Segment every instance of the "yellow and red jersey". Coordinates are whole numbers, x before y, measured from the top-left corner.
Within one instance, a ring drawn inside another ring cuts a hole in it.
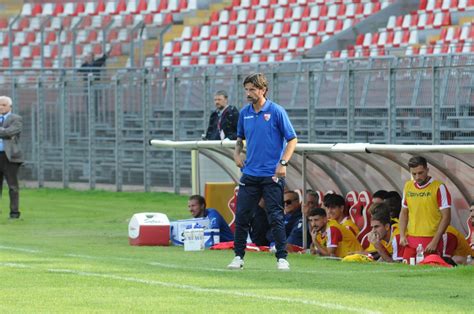
[[[327,245],[328,248],[336,248],[335,255],[342,258],[346,256],[351,253],[356,252],[362,251],[362,247],[353,233],[344,226],[332,219],[329,219],[327,225],[326,231]]]
[[[439,181],[431,178],[425,185],[420,186],[414,181],[407,181],[404,187],[402,206],[408,209],[408,218],[407,235],[417,237],[432,237],[435,235],[441,219],[441,210],[451,207],[451,197],[449,192],[445,185]]]
[[[360,230],[358,227],[349,216],[347,216],[339,223],[342,225],[352,232],[357,238],[358,233],[359,235]]]
[[[327,245],[327,238],[325,230],[324,232],[318,232],[316,236],[316,239],[321,246],[326,247]]]
[[[391,226],[391,237],[392,255],[392,259],[395,261],[402,261],[403,259],[403,247],[400,246],[400,234],[398,220],[397,218],[392,218],[393,223],[394,222]]]
[[[472,251],[468,242],[465,238],[457,229],[450,225],[449,225],[446,230],[445,234],[443,236],[443,255],[451,257],[452,256],[467,256],[472,254]]]
[[[381,240],[380,242],[385,250],[389,255],[391,255],[393,254],[393,250],[391,241],[389,241]],[[364,250],[369,253],[373,253],[377,252],[377,250],[371,242],[370,245]]]

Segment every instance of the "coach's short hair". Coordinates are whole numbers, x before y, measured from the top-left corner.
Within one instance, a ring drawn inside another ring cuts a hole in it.
[[[409,159],[408,163],[408,167],[410,168],[414,168],[420,166],[427,167],[427,161],[424,157],[420,156],[413,156],[413,157]]]
[[[0,96],[0,101],[6,101],[6,102],[11,108],[12,104],[12,99],[10,97],[6,96]]]
[[[228,95],[226,91],[222,90],[217,90],[219,91],[215,92],[215,96],[223,96],[226,100],[228,97]]]
[[[252,73],[245,78],[243,82],[244,88],[247,83],[251,83],[256,87],[259,89],[265,89],[266,93],[268,90],[268,83],[267,79],[264,74],[260,73]]]
[[[192,195],[189,197],[189,201],[193,200],[197,200],[200,206],[204,205],[205,208],[206,206],[206,202],[204,197],[200,195]]]

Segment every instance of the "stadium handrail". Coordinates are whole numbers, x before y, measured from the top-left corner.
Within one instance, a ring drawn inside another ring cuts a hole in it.
[[[308,153],[315,152],[334,152],[359,153],[392,152],[443,153],[474,153],[474,144],[444,145],[410,145],[388,144],[353,143],[318,144],[305,143],[298,143],[296,147],[295,151]],[[227,148],[234,148],[236,141],[225,140],[221,141],[178,141],[153,139],[149,141],[149,145],[159,148],[170,148],[188,150],[198,149]]]

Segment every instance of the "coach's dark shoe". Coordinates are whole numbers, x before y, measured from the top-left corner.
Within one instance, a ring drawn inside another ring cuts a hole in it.
[[[20,214],[11,214],[9,218],[10,219],[19,219],[20,218]]]

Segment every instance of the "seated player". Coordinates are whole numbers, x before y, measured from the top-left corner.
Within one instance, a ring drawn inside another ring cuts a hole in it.
[[[362,251],[362,247],[352,232],[344,226],[340,224],[335,220],[331,219],[327,219],[325,209],[317,208],[309,212],[309,219],[312,231],[311,235],[315,250],[316,253],[322,256],[330,256],[342,258],[354,252]],[[324,245],[324,241],[326,241],[326,245]]]
[[[382,203],[377,203],[372,208],[372,213],[371,224],[372,230],[368,234],[368,239],[370,243],[369,247],[365,251],[373,256],[375,260],[378,260],[388,262],[394,262],[391,234],[390,215],[390,209],[386,204]]]
[[[328,218],[334,220],[345,227],[349,230],[356,236],[358,235],[360,231],[356,224],[352,220],[349,216],[345,216],[344,213],[345,203],[345,199],[341,195],[335,194],[328,194],[324,199],[324,205],[327,211]]]
[[[452,259],[456,264],[460,264],[465,265],[467,262],[467,257],[472,254],[472,251],[467,240],[465,239],[464,235],[460,232],[453,226],[449,225],[447,228],[442,240],[444,242],[443,249],[443,257],[453,258]]]
[[[374,193],[372,197],[372,203],[376,204],[384,202],[385,198],[386,199],[388,192],[385,190],[379,190],[375,192]]]
[[[209,229],[219,229],[220,238],[220,242],[234,241],[234,236],[227,223],[217,210],[212,208],[206,208],[206,203],[205,198],[199,195],[191,195],[188,200],[188,208],[191,214],[195,218],[208,218],[210,222]]]
[[[310,253],[314,255],[319,253],[317,247],[314,243],[319,243],[320,246],[325,247],[327,246],[326,235],[327,216],[325,210],[321,208],[316,208],[309,209],[308,216],[309,229],[310,233],[312,242],[310,246]]]

